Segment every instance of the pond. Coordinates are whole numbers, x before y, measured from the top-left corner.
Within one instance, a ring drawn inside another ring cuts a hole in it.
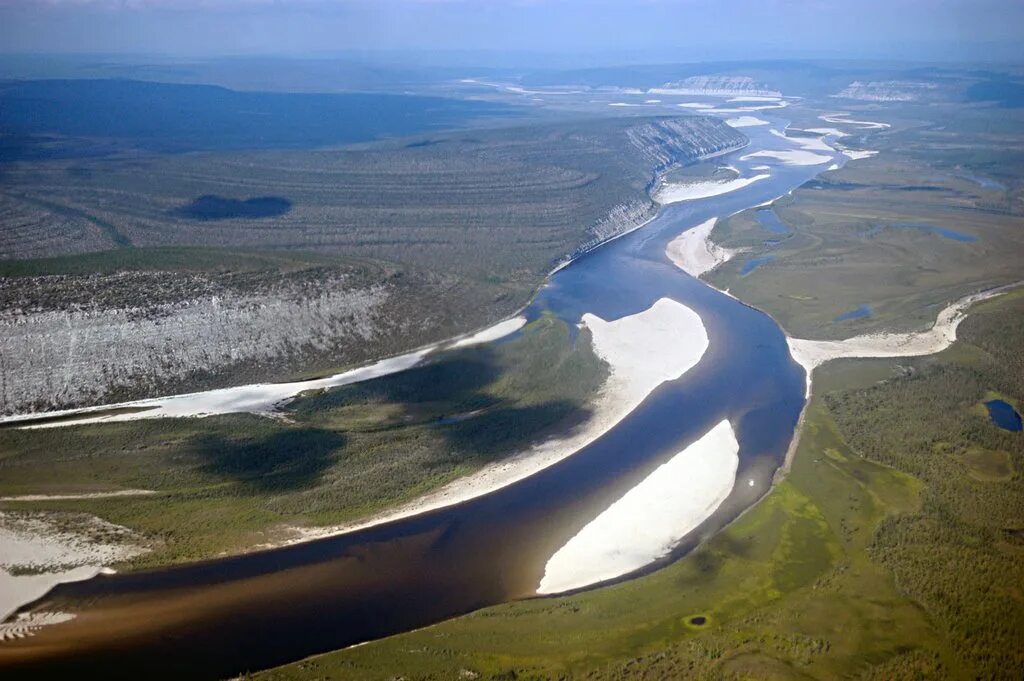
[[[996,399],[987,401],[986,400],[985,404],[992,422],[1001,429],[1012,432],[1022,432],[1022,416],[1015,410],[1013,406],[1002,400]]]
[[[772,233],[779,234],[788,234],[789,230],[772,208],[756,210],[756,220],[764,229]]]
[[[746,261],[742,267],[740,272],[741,276],[746,276],[759,267],[773,260],[775,256],[761,256]]]
[[[857,308],[843,313],[833,318],[833,322],[840,322],[854,319],[858,319],[870,316],[872,313],[872,308],[867,305],[862,305]]]

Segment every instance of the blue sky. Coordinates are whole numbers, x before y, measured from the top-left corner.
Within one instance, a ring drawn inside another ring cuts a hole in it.
[[[0,52],[42,52],[163,53],[183,55],[247,54],[326,54],[357,50],[483,50],[606,55],[608,60],[734,59],[795,56],[1004,60],[1024,57],[1024,0],[524,0],[0,0]]]

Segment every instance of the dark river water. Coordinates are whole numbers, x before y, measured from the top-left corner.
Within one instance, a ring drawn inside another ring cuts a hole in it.
[[[639,313],[666,295],[694,309],[704,320],[711,346],[699,364],[679,379],[662,385],[611,431],[571,457],[513,485],[462,504],[345,535],[284,548],[167,569],[108,576],[60,586],[30,609],[76,613],[73,621],[41,629],[35,636],[0,645],[0,675],[4,678],[219,678],[293,661],[309,655],[416,628],[489,605],[534,596],[548,559],[585,525],[655,469],[724,419],[730,419],[740,445],[738,481],[726,502],[678,546],[673,555],[644,569],[654,569],[681,555],[730,521],[766,492],[787,451],[804,401],[805,375],[789,356],[783,333],[771,318],[685,275],[665,258],[665,245],[680,233],[711,217],[723,217],[786,194],[828,166],[784,166],[764,157],[743,161],[740,157],[755,150],[792,148],[763,127],[745,129],[752,146],[723,158],[747,176],[759,174],[751,165],[771,165],[771,177],[732,193],[665,207],[652,223],[587,255],[555,274],[527,311],[530,318],[549,310],[574,326],[587,311],[609,320]],[[785,122],[774,118],[772,127],[784,129]]]

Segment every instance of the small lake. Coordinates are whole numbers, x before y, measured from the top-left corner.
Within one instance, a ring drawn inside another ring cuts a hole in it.
[[[789,234],[789,229],[772,209],[761,209],[756,212],[756,220],[764,229],[772,233],[779,234]]]
[[[1002,400],[997,399],[984,402],[993,424],[1004,430],[1012,432],[1021,432],[1023,427],[1021,415],[1016,411],[1012,405]]]
[[[857,308],[841,314],[833,318],[833,322],[839,322],[867,317],[872,314],[872,308],[867,305],[862,305]]]
[[[746,276],[748,275],[759,267],[775,259],[774,256],[767,255],[769,256],[762,256],[748,260],[744,264],[740,272],[741,276]]]
[[[958,242],[977,242],[976,236],[929,224],[923,223],[893,223],[893,224],[877,226],[867,232],[866,236],[873,236],[878,234],[887,229],[913,229],[930,233]]]

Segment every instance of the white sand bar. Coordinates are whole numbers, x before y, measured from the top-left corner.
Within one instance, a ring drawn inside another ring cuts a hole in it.
[[[76,424],[123,421],[151,418],[178,417],[199,417],[240,412],[261,414],[270,413],[283,403],[305,391],[331,388],[392,374],[415,366],[432,350],[432,346],[325,378],[299,382],[255,384],[159,398],[154,398],[76,410],[68,410],[10,417],[0,420],[0,422],[14,422],[28,418],[82,416],[54,422],[25,426],[31,428],[57,427]],[[92,413],[120,409],[138,409],[142,411],[92,415]]]
[[[677,379],[697,364],[709,346],[709,340],[699,315],[688,307],[669,298],[662,298],[645,311],[609,322],[589,313],[583,315],[581,324],[591,331],[595,353],[609,365],[610,375],[592,405],[590,418],[570,433],[538,443],[513,456],[453,481],[440,489],[393,510],[356,524],[316,528],[292,528],[295,536],[277,545],[344,533],[455,504],[492,492],[538,472],[580,450],[607,432],[641,404],[644,399],[663,382]]]
[[[518,331],[525,325],[527,320],[524,316],[519,316],[500,322],[493,326],[461,339],[452,344],[451,348],[461,348],[495,341],[506,337]]]
[[[843,154],[852,160],[862,160],[876,155],[880,152],[873,150],[861,150],[843,149]]]
[[[134,534],[126,528],[83,514],[16,513],[0,512],[0,622],[19,607],[42,596],[59,583],[88,579],[103,571],[104,566],[130,558],[148,550],[138,544]]]
[[[727,119],[726,124],[732,127],[737,128],[760,126],[769,124],[769,122],[753,116],[739,116],[739,117]]]
[[[819,119],[829,123],[838,124],[849,124],[864,129],[886,129],[891,127],[891,124],[872,121],[855,120],[847,118],[851,114],[840,112],[820,115]]]
[[[761,158],[772,158],[783,162],[788,165],[817,165],[830,162],[833,158],[801,149],[799,150],[786,150],[782,151],[772,150],[767,150],[756,152],[743,156],[740,160],[747,160]]]
[[[0,423],[10,423],[43,417],[63,420],[24,426],[28,428],[41,428],[92,423],[126,421],[150,418],[181,417],[202,417],[231,413],[269,414],[303,392],[338,387],[396,373],[413,367],[433,351],[445,344],[440,343],[320,379],[282,383],[253,384],[186,394],[146,399],[79,409],[62,410],[35,414],[26,414],[0,418]],[[453,347],[459,348],[497,340],[518,331],[527,323],[525,317],[518,316],[454,341]],[[116,410],[127,410],[120,413],[104,413]]]
[[[769,178],[770,174],[765,173],[746,178],[740,178],[724,181],[702,181],[687,183],[663,183],[654,191],[653,199],[662,205],[717,196],[741,189],[753,183]]]
[[[735,484],[739,447],[730,423],[724,420],[698,440],[659,467],[587,525],[550,558],[537,591],[541,594],[553,594],[589,586],[633,572],[668,554],[681,539],[708,518],[729,495]]]
[[[693,277],[699,277],[703,274],[714,269],[734,256],[735,251],[721,247],[712,241],[710,236],[718,218],[712,218],[682,233],[667,245],[666,254],[675,265]]]
[[[31,494],[7,496],[0,496],[0,502],[25,502],[48,501],[81,500],[124,497],[145,496],[158,493],[152,490],[129,489],[114,491],[100,492],[53,494]]]
[[[862,335],[844,340],[814,340],[787,338],[790,351],[795,361],[805,368],[808,377],[807,394],[810,395],[810,377],[814,368],[832,359],[845,358],[875,358],[920,356],[933,354],[948,348],[956,339],[956,330],[965,317],[967,309],[973,304],[999,295],[1018,283],[967,296],[949,305],[939,313],[933,326],[925,331],[905,333],[883,333]]]

